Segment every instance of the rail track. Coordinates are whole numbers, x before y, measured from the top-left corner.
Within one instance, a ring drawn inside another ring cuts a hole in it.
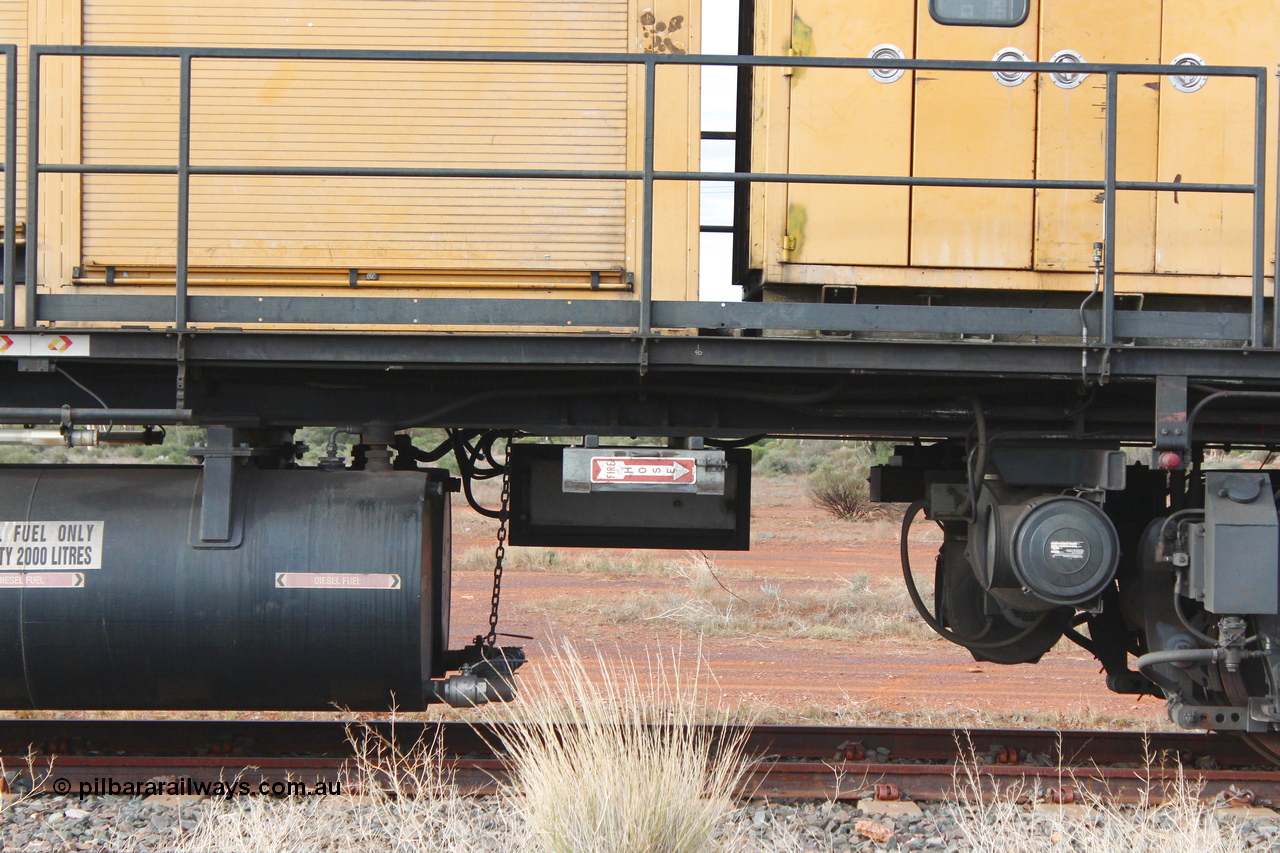
[[[959,785],[971,795],[987,796],[1016,787],[1032,796],[1068,801],[1089,791],[1119,803],[1160,801],[1175,782],[1189,783],[1205,797],[1222,797],[1259,805],[1280,804],[1280,771],[1259,767],[1260,759],[1240,739],[1216,734],[1014,730],[983,730],[794,726],[756,726],[747,735],[747,751],[755,760],[742,792],[750,797],[848,799],[901,796],[919,801],[953,798]],[[239,779],[255,784],[292,780],[310,783],[339,780],[354,769],[354,749],[348,726],[337,722],[129,721],[11,721],[0,726],[0,759],[14,789],[58,793],[107,792],[110,780],[119,785],[171,778],[206,783]],[[495,730],[482,724],[398,722],[358,724],[354,733],[377,733],[406,752],[422,741],[438,743],[449,771],[463,791],[492,793],[507,774]],[[737,729],[716,729],[716,733],[734,735]]]

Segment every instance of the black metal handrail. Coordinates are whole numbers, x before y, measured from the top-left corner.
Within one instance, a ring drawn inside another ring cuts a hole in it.
[[[1264,347],[1265,267],[1266,69],[1256,67],[1137,65],[1083,63],[1071,65],[1071,73],[1106,76],[1106,139],[1104,173],[1102,180],[1042,180],[657,170],[654,164],[657,68],[663,66],[790,67],[1060,73],[1064,67],[1057,63],[819,57],[715,56],[617,53],[126,47],[32,45],[30,51],[26,232],[37,234],[39,211],[38,181],[41,174],[176,175],[178,203],[176,270],[172,316],[174,330],[187,331],[191,318],[188,249],[191,177],[216,175],[306,177],[498,178],[638,181],[642,184],[639,313],[628,325],[643,337],[654,331],[653,272],[653,194],[656,181],[700,181],[926,187],[964,187],[1093,190],[1103,192],[1104,242],[1101,346],[1115,345],[1116,193],[1122,191],[1241,193],[1253,195],[1253,262],[1248,337],[1249,347]],[[522,169],[206,166],[191,164],[191,108],[192,64],[195,59],[272,59],[350,61],[623,65],[644,67],[642,169]],[[111,164],[45,164],[39,158],[41,62],[48,56],[176,58],[180,61],[178,162],[173,165]],[[1188,76],[1253,78],[1255,80],[1254,181],[1246,184],[1120,181],[1117,177],[1118,81],[1121,75]],[[4,309],[4,328],[14,327],[15,282],[13,265],[16,119],[16,47],[7,44],[6,119]],[[483,304],[502,300],[453,300],[455,310],[465,303],[479,306],[469,322],[496,322],[505,325],[538,325],[546,322],[518,313],[484,310]],[[32,330],[40,320],[37,293],[37,253],[32,245],[26,255],[25,327]],[[619,321],[616,312],[587,308],[581,303],[572,307],[598,318]],[[1280,343],[1280,312],[1275,312],[1274,342]],[[681,311],[667,311],[673,324],[680,324]],[[235,305],[235,297],[225,297],[215,308]],[[94,319],[91,310],[77,313],[75,319]],[[359,311],[346,322],[367,322]]]
[[[3,305],[0,311],[0,321],[6,329],[14,328],[15,319],[16,269],[16,252],[17,148],[17,123],[18,101],[17,45],[3,44],[0,49],[4,56],[5,80],[5,109],[4,136],[5,154],[3,163],[4,225],[2,271]]]

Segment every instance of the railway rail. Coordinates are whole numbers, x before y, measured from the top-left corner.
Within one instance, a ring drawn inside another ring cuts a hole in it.
[[[971,797],[1021,792],[1023,796],[1065,802],[1092,794],[1120,803],[1159,802],[1174,785],[1188,785],[1203,797],[1257,805],[1280,804],[1280,771],[1258,768],[1258,756],[1243,741],[1228,735],[1185,732],[1136,733],[1132,732],[798,726],[755,726],[746,736],[747,751],[754,761],[741,792],[751,798],[883,799],[946,800],[961,788]],[[508,775],[496,729],[492,725],[467,723],[236,721],[39,721],[15,721],[0,727],[0,757],[11,789],[36,793],[111,793],[110,784],[135,786],[159,779],[188,780],[186,784],[238,780],[253,784],[297,781],[312,784],[342,779],[355,768],[355,739],[374,732],[408,753],[419,742],[439,744],[445,766],[464,792],[491,794]],[[723,727],[717,733],[731,737],[742,733],[738,727]]]

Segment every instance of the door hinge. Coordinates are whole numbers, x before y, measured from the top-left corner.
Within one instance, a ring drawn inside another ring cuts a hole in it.
[[[793,255],[796,251],[798,243],[796,236],[788,233],[783,236],[782,241],[782,259],[784,262],[792,260]]]
[[[793,47],[787,47],[785,55],[791,57],[802,56],[803,54],[800,49]],[[783,69],[783,76],[789,77],[793,75],[795,69],[791,66],[785,66]]]

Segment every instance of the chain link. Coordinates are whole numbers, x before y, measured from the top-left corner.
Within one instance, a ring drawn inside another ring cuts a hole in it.
[[[491,598],[491,610],[489,618],[489,630],[483,642],[490,646],[496,645],[502,578],[504,568],[505,544],[507,538],[510,501],[510,468],[509,461],[510,439],[508,439],[504,448],[501,502],[497,540],[494,555],[495,561],[493,587]]]

